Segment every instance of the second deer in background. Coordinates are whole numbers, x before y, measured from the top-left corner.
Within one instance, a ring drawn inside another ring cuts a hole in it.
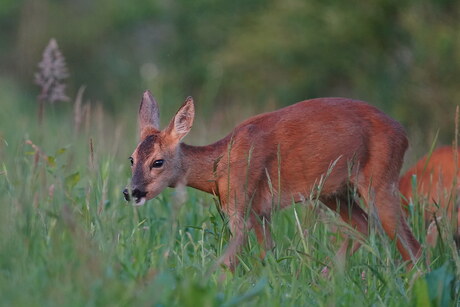
[[[402,195],[402,203],[407,208],[409,204],[415,202],[419,205],[426,204],[424,212],[425,220],[431,223],[427,231],[427,243],[431,246],[435,246],[438,233],[435,218],[447,217],[450,222],[456,216],[456,224],[457,229],[453,229],[457,237],[459,235],[460,215],[458,208],[458,200],[460,184],[460,159],[458,155],[458,149],[456,150],[451,146],[445,146],[439,148],[422,158],[400,178],[399,188]]]

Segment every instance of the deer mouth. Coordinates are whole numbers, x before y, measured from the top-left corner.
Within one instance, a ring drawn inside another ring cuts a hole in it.
[[[146,200],[146,198],[145,197],[141,197],[139,198],[135,197],[134,200],[134,204],[132,205],[137,206],[141,206],[145,204]]]
[[[136,206],[140,206],[144,205],[147,199],[147,192],[144,192],[137,189],[134,189],[132,193],[132,197],[134,201],[133,205]]]

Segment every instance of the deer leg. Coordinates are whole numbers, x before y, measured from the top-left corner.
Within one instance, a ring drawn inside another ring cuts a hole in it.
[[[377,213],[383,228],[387,234],[392,240],[396,239],[397,248],[405,261],[412,261],[414,264],[421,255],[421,248],[420,244],[414,236],[405,219],[400,205],[400,201],[395,190],[390,187],[380,186],[379,188],[371,189],[375,194],[374,203],[377,210]],[[368,205],[372,202],[366,188],[366,191],[359,190]]]
[[[344,221],[364,235],[368,237],[368,216],[366,212],[353,200],[348,206],[345,201],[340,207],[339,214]],[[349,236],[344,242],[341,247],[338,251],[335,258],[339,261],[344,262],[347,254],[349,244],[352,239]],[[350,256],[360,248],[361,244],[359,241],[353,240],[353,244],[349,253]]]
[[[229,225],[232,235],[228,245],[224,253],[218,261],[218,264],[222,264],[229,268],[233,273],[238,263],[237,255],[240,251],[242,246],[246,241],[247,237],[247,232],[250,228],[251,225],[245,221],[244,217],[237,214],[229,215]]]
[[[261,259],[264,259],[266,255],[266,251],[268,251],[272,250],[274,246],[269,225],[269,219],[264,216],[262,217],[253,216],[252,219],[252,225],[255,231],[256,237],[259,243],[262,248],[261,251],[261,256],[260,254]]]
[[[334,210],[339,212],[339,214],[344,221],[364,235],[368,236],[368,217],[365,211],[352,199],[349,204],[346,197],[340,197],[336,199],[332,199],[324,201],[325,205]],[[347,255],[348,250],[350,255],[351,255],[358,250],[361,245],[360,242],[355,240],[350,250],[349,249],[349,244],[352,240],[348,235],[345,240],[337,252],[335,256],[336,262],[340,263],[344,263]],[[328,268],[323,268],[323,274],[327,269]]]

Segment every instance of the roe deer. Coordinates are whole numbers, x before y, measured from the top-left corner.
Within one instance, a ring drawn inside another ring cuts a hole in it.
[[[457,215],[457,228],[454,234],[457,241],[460,241],[460,212],[457,207],[457,197],[460,187],[460,157],[455,158],[456,154],[453,147],[449,146],[444,146],[437,149],[431,153],[421,158],[416,164],[400,177],[399,186],[403,208],[407,210],[410,203],[413,203],[415,195],[421,203],[426,203],[424,215],[425,221],[429,223],[427,230],[426,241],[429,246],[435,247],[437,241],[438,233],[435,217],[439,221],[443,214],[439,211],[444,210],[449,222],[456,213]],[[339,255],[345,253],[348,247],[349,236],[345,236],[345,240],[338,252]],[[355,242],[352,248],[352,252],[360,247],[360,242]],[[413,186],[413,179],[414,175],[416,180],[416,186]],[[328,272],[328,268],[324,267],[323,272]]]
[[[421,159],[400,178],[399,188],[402,195],[402,203],[406,208],[414,199],[416,194],[419,200],[424,201],[429,205],[425,209],[425,221],[431,222],[427,232],[427,243],[432,246],[436,245],[437,233],[436,223],[434,220],[435,213],[440,217],[440,209],[445,210],[445,213],[449,220],[457,214],[456,226],[460,227],[460,212],[457,207],[456,201],[460,185],[460,174],[459,170],[460,162],[457,152],[452,146],[444,146],[433,151],[431,155],[427,155]],[[412,180],[413,176],[416,176],[416,186],[413,187]],[[459,227],[455,230],[457,237],[459,234]]]
[[[193,146],[182,143],[181,139],[190,131],[194,118],[194,104],[191,96],[187,99],[165,129],[159,130],[159,107],[150,92],[146,90],[141,101],[138,117],[140,129],[140,142],[131,157],[132,171],[131,195],[138,206],[159,194],[163,189],[183,184],[215,195],[219,198],[221,208],[228,217],[232,238],[219,262],[234,270],[236,263],[236,255],[245,241],[249,230],[254,229],[258,242],[268,249],[272,248],[272,241],[268,225],[274,209],[287,207],[294,202],[300,202],[317,190],[314,197],[333,210],[337,210],[342,219],[364,234],[368,233],[367,215],[354,199],[348,205],[348,192],[354,187],[367,206],[374,205],[384,230],[391,239],[395,239],[403,259],[414,262],[420,257],[421,247],[404,219],[398,192],[398,177],[408,143],[404,130],[399,124],[374,107],[363,102],[342,98],[322,98],[307,100],[275,111],[254,116],[240,124],[227,136],[211,145],[203,146]],[[129,191],[125,189],[125,198],[130,199]],[[318,190],[318,184],[323,178],[322,187]]]

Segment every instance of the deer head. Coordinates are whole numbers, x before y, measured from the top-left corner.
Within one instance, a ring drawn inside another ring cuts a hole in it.
[[[146,201],[155,197],[159,194],[167,187],[173,187],[177,185],[180,180],[185,174],[182,161],[182,155],[180,147],[180,142],[189,132],[193,123],[194,117],[194,104],[192,98],[189,96],[165,129],[160,130],[159,119],[159,108],[157,103],[149,91],[145,91],[140,105],[138,117],[140,134],[140,142],[130,157],[132,171],[131,194],[136,205],[143,205]],[[123,192],[126,200],[130,200],[129,192],[127,188]]]

